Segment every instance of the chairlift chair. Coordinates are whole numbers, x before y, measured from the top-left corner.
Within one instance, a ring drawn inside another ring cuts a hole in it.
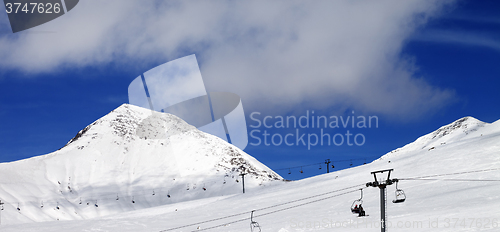
[[[391,202],[396,203],[401,203],[405,201],[406,200],[406,196],[403,190],[398,188],[398,182],[396,182],[396,184],[395,199]]]
[[[363,202],[362,197],[363,199],[363,194],[362,189],[360,189],[361,193],[361,197],[358,199],[353,201],[352,205],[351,206],[351,212],[354,214],[359,214],[360,210],[359,210],[361,205],[362,205]]]
[[[250,223],[251,232],[261,232],[261,230],[260,226],[257,222],[253,221],[253,215],[254,211],[252,211],[251,214],[251,225]]]

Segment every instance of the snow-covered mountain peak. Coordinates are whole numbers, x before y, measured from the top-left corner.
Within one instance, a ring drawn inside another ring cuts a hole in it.
[[[0,200],[5,203],[6,210],[1,217],[8,218],[9,223],[58,220],[83,219],[156,206],[211,197],[241,193],[241,173],[247,173],[244,186],[249,190],[270,184],[282,179],[279,175],[243,151],[217,137],[200,131],[174,115],[156,112],[128,104],[124,104],[83,129],[61,149],[49,154],[15,162],[0,164]]]
[[[447,135],[455,134],[455,132],[459,134],[464,132],[466,136],[470,133],[478,130],[478,128],[483,127],[486,123],[472,117],[468,116],[457,120],[454,122],[450,124],[446,125],[431,133],[433,139],[439,138],[443,137]]]
[[[143,139],[165,139],[172,135],[188,132],[197,129],[179,118],[170,114],[153,111],[132,105],[128,104],[124,104],[122,105],[105,116],[99,119],[79,132],[75,137],[68,142],[69,145],[82,137],[94,137],[103,133],[120,137],[130,142],[132,140],[136,138]]]
[[[490,133],[492,130],[483,131],[482,132],[483,128],[488,126],[492,124],[490,124],[483,122],[473,117],[468,116],[457,120],[447,125],[441,127],[435,131],[420,137],[412,143],[408,144],[403,147],[396,149],[380,158],[383,159],[396,155],[414,151],[418,150],[427,149],[429,152],[441,146],[453,143],[467,139],[472,139],[479,136],[483,136],[484,133]]]

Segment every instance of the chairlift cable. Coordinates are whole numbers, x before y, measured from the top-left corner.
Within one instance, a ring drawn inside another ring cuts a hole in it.
[[[363,186],[366,184],[359,184],[353,186],[341,189],[328,192],[308,197],[295,200],[278,204],[254,210],[253,211],[260,211],[272,208],[297,202],[317,197],[337,192],[347,190],[347,189],[358,188],[359,186]],[[244,212],[213,219],[191,224],[177,227],[164,230],[162,230],[159,232],[171,231],[187,227],[192,226],[203,224],[214,221],[216,221],[232,217],[248,214],[252,212],[252,211],[246,211]],[[239,220],[233,222],[222,224],[223,225],[241,221],[245,221],[243,220]],[[359,192],[359,189],[354,190]],[[249,218],[244,219],[247,220],[251,218]],[[204,230],[208,229],[210,228],[206,228]],[[328,198],[323,198],[326,199]],[[256,217],[258,216],[253,216]]]
[[[439,174],[424,176],[417,177],[401,178],[397,178],[401,180],[418,179],[432,177],[447,176],[452,175],[456,175],[472,173],[486,172],[489,171],[500,170],[500,168],[491,168],[493,169],[488,169],[478,170],[468,171],[452,173]]]
[[[297,205],[292,206],[285,208],[261,214],[253,217],[254,218],[260,217],[268,215],[287,210],[295,208],[314,203],[332,198],[348,194],[349,193],[355,192],[359,190],[360,189],[355,189],[357,190],[353,190],[346,192],[327,197],[307,202]],[[242,219],[214,226],[201,229],[192,232],[207,230],[213,229],[216,228],[243,221],[245,221],[252,218],[245,218],[243,219]]]
[[[446,181],[457,181],[474,182],[500,182],[500,179],[438,179],[420,178],[407,178],[403,179],[398,179],[401,180],[412,180],[429,181],[439,181],[437,180]]]
[[[317,165],[321,165],[325,163],[323,162],[318,162],[320,163],[315,163],[311,164],[296,166],[292,167],[288,167],[277,169],[273,169],[273,171],[277,171],[291,169],[296,169],[296,168],[312,166]],[[357,159],[340,160],[331,160],[332,164],[334,162],[350,162],[360,160],[362,160],[366,162],[366,158],[355,158]]]

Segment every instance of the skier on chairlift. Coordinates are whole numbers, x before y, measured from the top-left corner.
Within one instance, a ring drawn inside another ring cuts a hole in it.
[[[359,207],[359,215],[358,216],[360,217],[365,216],[365,212],[361,204]]]

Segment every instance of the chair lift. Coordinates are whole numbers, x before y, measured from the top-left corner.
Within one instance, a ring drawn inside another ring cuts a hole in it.
[[[254,210],[252,210],[251,215],[251,225],[250,223],[251,232],[261,232],[261,230],[260,226],[257,222],[253,221],[253,216]]]
[[[320,163],[319,168],[320,171],[322,168]]]
[[[119,196],[117,194],[116,200],[119,200]]]
[[[398,181],[396,181],[396,187],[395,196],[396,198],[391,202],[396,203],[401,203],[405,201],[406,200],[406,196],[403,190],[398,188]]]
[[[289,168],[289,173],[287,174],[291,174],[291,170]]]
[[[41,204],[41,208],[43,208],[44,207],[43,202],[42,200]]]
[[[205,186],[205,183],[203,186],[203,190],[206,191],[207,190]]]
[[[20,211],[19,202],[18,205],[17,210]]]
[[[300,172],[301,173],[303,173],[302,166]]]
[[[333,170],[335,167],[333,163],[333,161],[331,167]]]
[[[82,204],[81,197],[80,198],[79,204],[81,205]]]
[[[155,194],[154,188],[153,191],[152,195],[154,196]]]
[[[359,210],[361,205],[362,205],[363,202],[362,197],[363,199],[363,194],[362,189],[360,189],[361,193],[361,197],[358,199],[354,201],[353,202],[351,206],[351,212],[354,214],[359,214],[360,210]]]
[[[96,199],[95,206],[96,207],[98,207],[97,201]]]
[[[57,201],[56,209],[59,210],[60,209]]]
[[[167,197],[170,198],[171,197],[169,193],[169,192],[168,190]]]
[[[135,203],[134,199],[134,195],[132,198],[132,203]]]

